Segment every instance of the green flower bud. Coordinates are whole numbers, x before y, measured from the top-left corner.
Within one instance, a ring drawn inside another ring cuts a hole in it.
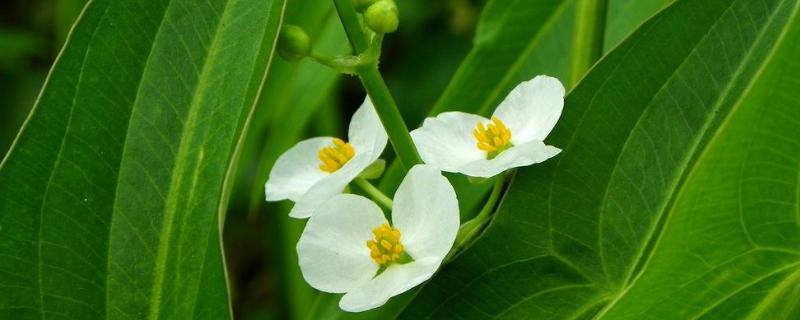
[[[291,61],[298,61],[309,55],[311,48],[311,42],[309,37],[303,29],[294,25],[284,25],[279,36],[277,49],[280,56],[286,60]]]
[[[399,22],[398,13],[398,9],[395,3],[390,0],[378,0],[367,9],[364,15],[367,26],[377,33],[382,34],[393,32],[397,30]]]
[[[376,0],[352,0],[353,4],[353,5],[358,12],[363,12],[369,8],[372,4],[376,2]]]

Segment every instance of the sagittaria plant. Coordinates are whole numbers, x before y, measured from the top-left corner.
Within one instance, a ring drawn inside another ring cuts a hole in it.
[[[390,297],[400,294],[429,279],[444,260],[477,235],[477,231],[488,222],[505,180],[497,179],[494,194],[475,218],[464,223],[458,236],[459,215],[456,195],[448,180],[440,175],[439,170],[462,173],[473,177],[490,178],[511,169],[544,161],[558,154],[562,150],[544,144],[543,140],[556,124],[563,108],[565,88],[557,79],[542,75],[520,84],[498,108],[490,121],[480,116],[451,111],[426,120],[421,128],[409,133],[392,98],[377,70],[383,36],[398,28],[398,9],[393,0],[379,0],[362,6],[365,29],[353,17],[353,6],[345,1],[337,2],[338,9],[354,48],[363,47],[357,39],[367,39],[368,49],[356,56],[329,57],[313,51],[310,37],[298,26],[286,26],[280,34],[278,51],[286,60],[297,61],[307,56],[338,71],[359,76],[369,95],[350,121],[350,143],[338,138],[314,138],[300,142],[279,157],[265,185],[267,201],[290,199],[296,203],[289,215],[295,218],[311,217],[296,247],[302,273],[311,286],[325,292],[346,293],[339,304],[344,311],[363,311],[382,306]],[[380,156],[386,141],[386,131],[399,159],[406,165],[424,161],[429,166],[415,165],[400,185],[393,201],[359,175]],[[356,183],[375,200],[392,210],[390,226],[378,206],[363,198],[340,195],[350,182]],[[372,30],[366,36],[360,30]],[[509,120],[509,128],[501,119]]]
[[[221,319],[259,317],[301,319],[800,319],[800,62],[800,0],[400,0],[90,0],[72,29],[28,117],[0,165],[0,319]],[[5,59],[33,48],[0,29],[0,66],[25,67]]]

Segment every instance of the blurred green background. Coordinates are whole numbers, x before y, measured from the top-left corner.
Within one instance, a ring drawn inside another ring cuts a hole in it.
[[[308,135],[344,135],[350,115],[363,99],[364,93],[357,79],[338,75],[310,61],[290,64],[276,57],[269,71],[270,80],[258,103],[238,168],[237,180],[226,219],[224,234],[226,256],[230,277],[234,314],[237,319],[304,319],[311,304],[335,305],[335,299],[315,292],[302,281],[294,256],[294,246],[303,222],[287,219],[287,204],[267,204],[263,202],[263,184],[272,164],[279,154]],[[470,48],[472,36],[484,0],[400,0],[401,24],[399,31],[386,38],[380,67],[410,127],[420,123],[440,94]],[[49,70],[86,0],[5,0],[0,3],[0,153],[5,154],[33,105]],[[347,43],[330,0],[289,0],[285,19],[287,23],[301,25],[313,38],[315,50],[331,54],[347,52]],[[381,316],[367,313],[358,317]]]
[[[0,149],[4,155],[12,140],[32,106],[50,67],[66,38],[74,20],[79,14],[86,0],[9,0],[0,2]]]

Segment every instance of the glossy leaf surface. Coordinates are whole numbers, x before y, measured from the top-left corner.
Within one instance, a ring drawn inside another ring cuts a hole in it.
[[[569,55],[571,34],[573,29],[572,12],[572,0],[553,0],[539,1],[534,5],[526,1],[515,0],[511,1],[494,0],[487,3],[482,12],[473,42],[473,48],[464,60],[446,89],[432,110],[433,114],[448,111],[457,110],[471,113],[490,114],[496,105],[519,81],[529,79],[531,74],[544,73],[565,78],[569,71],[569,59],[563,59]]]
[[[625,39],[630,34],[634,32],[642,23],[661,10],[673,2],[675,0],[607,0],[608,5],[604,38],[604,51],[609,51]]]
[[[402,316],[407,319],[433,318],[660,319],[792,319],[798,317],[797,293],[800,287],[800,215],[798,211],[800,159],[800,100],[796,97],[800,84],[794,76],[800,71],[800,21],[797,0],[718,0],[708,1],[680,0],[654,17],[600,62],[568,97],[564,116],[547,141],[565,151],[548,163],[519,170],[494,222],[479,241],[438,274],[422,291]]]
[[[139,1],[95,1],[87,5],[50,75],[37,104],[0,171],[0,318],[29,319],[49,318],[82,319],[230,318],[225,269],[221,253],[220,228],[230,186],[228,176],[272,53],[284,6],[283,0]]]

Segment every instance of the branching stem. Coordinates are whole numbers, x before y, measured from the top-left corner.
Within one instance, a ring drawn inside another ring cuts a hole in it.
[[[388,135],[390,141],[398,158],[407,170],[413,166],[422,162],[401,114],[395,102],[378,69],[378,58],[375,61],[364,65],[359,65],[356,69],[356,73],[364,86]],[[356,55],[360,54],[372,49],[379,50],[382,35],[377,35],[373,38],[374,43],[370,44],[365,34],[351,0],[334,0],[337,11]],[[367,53],[379,55],[379,52]]]

